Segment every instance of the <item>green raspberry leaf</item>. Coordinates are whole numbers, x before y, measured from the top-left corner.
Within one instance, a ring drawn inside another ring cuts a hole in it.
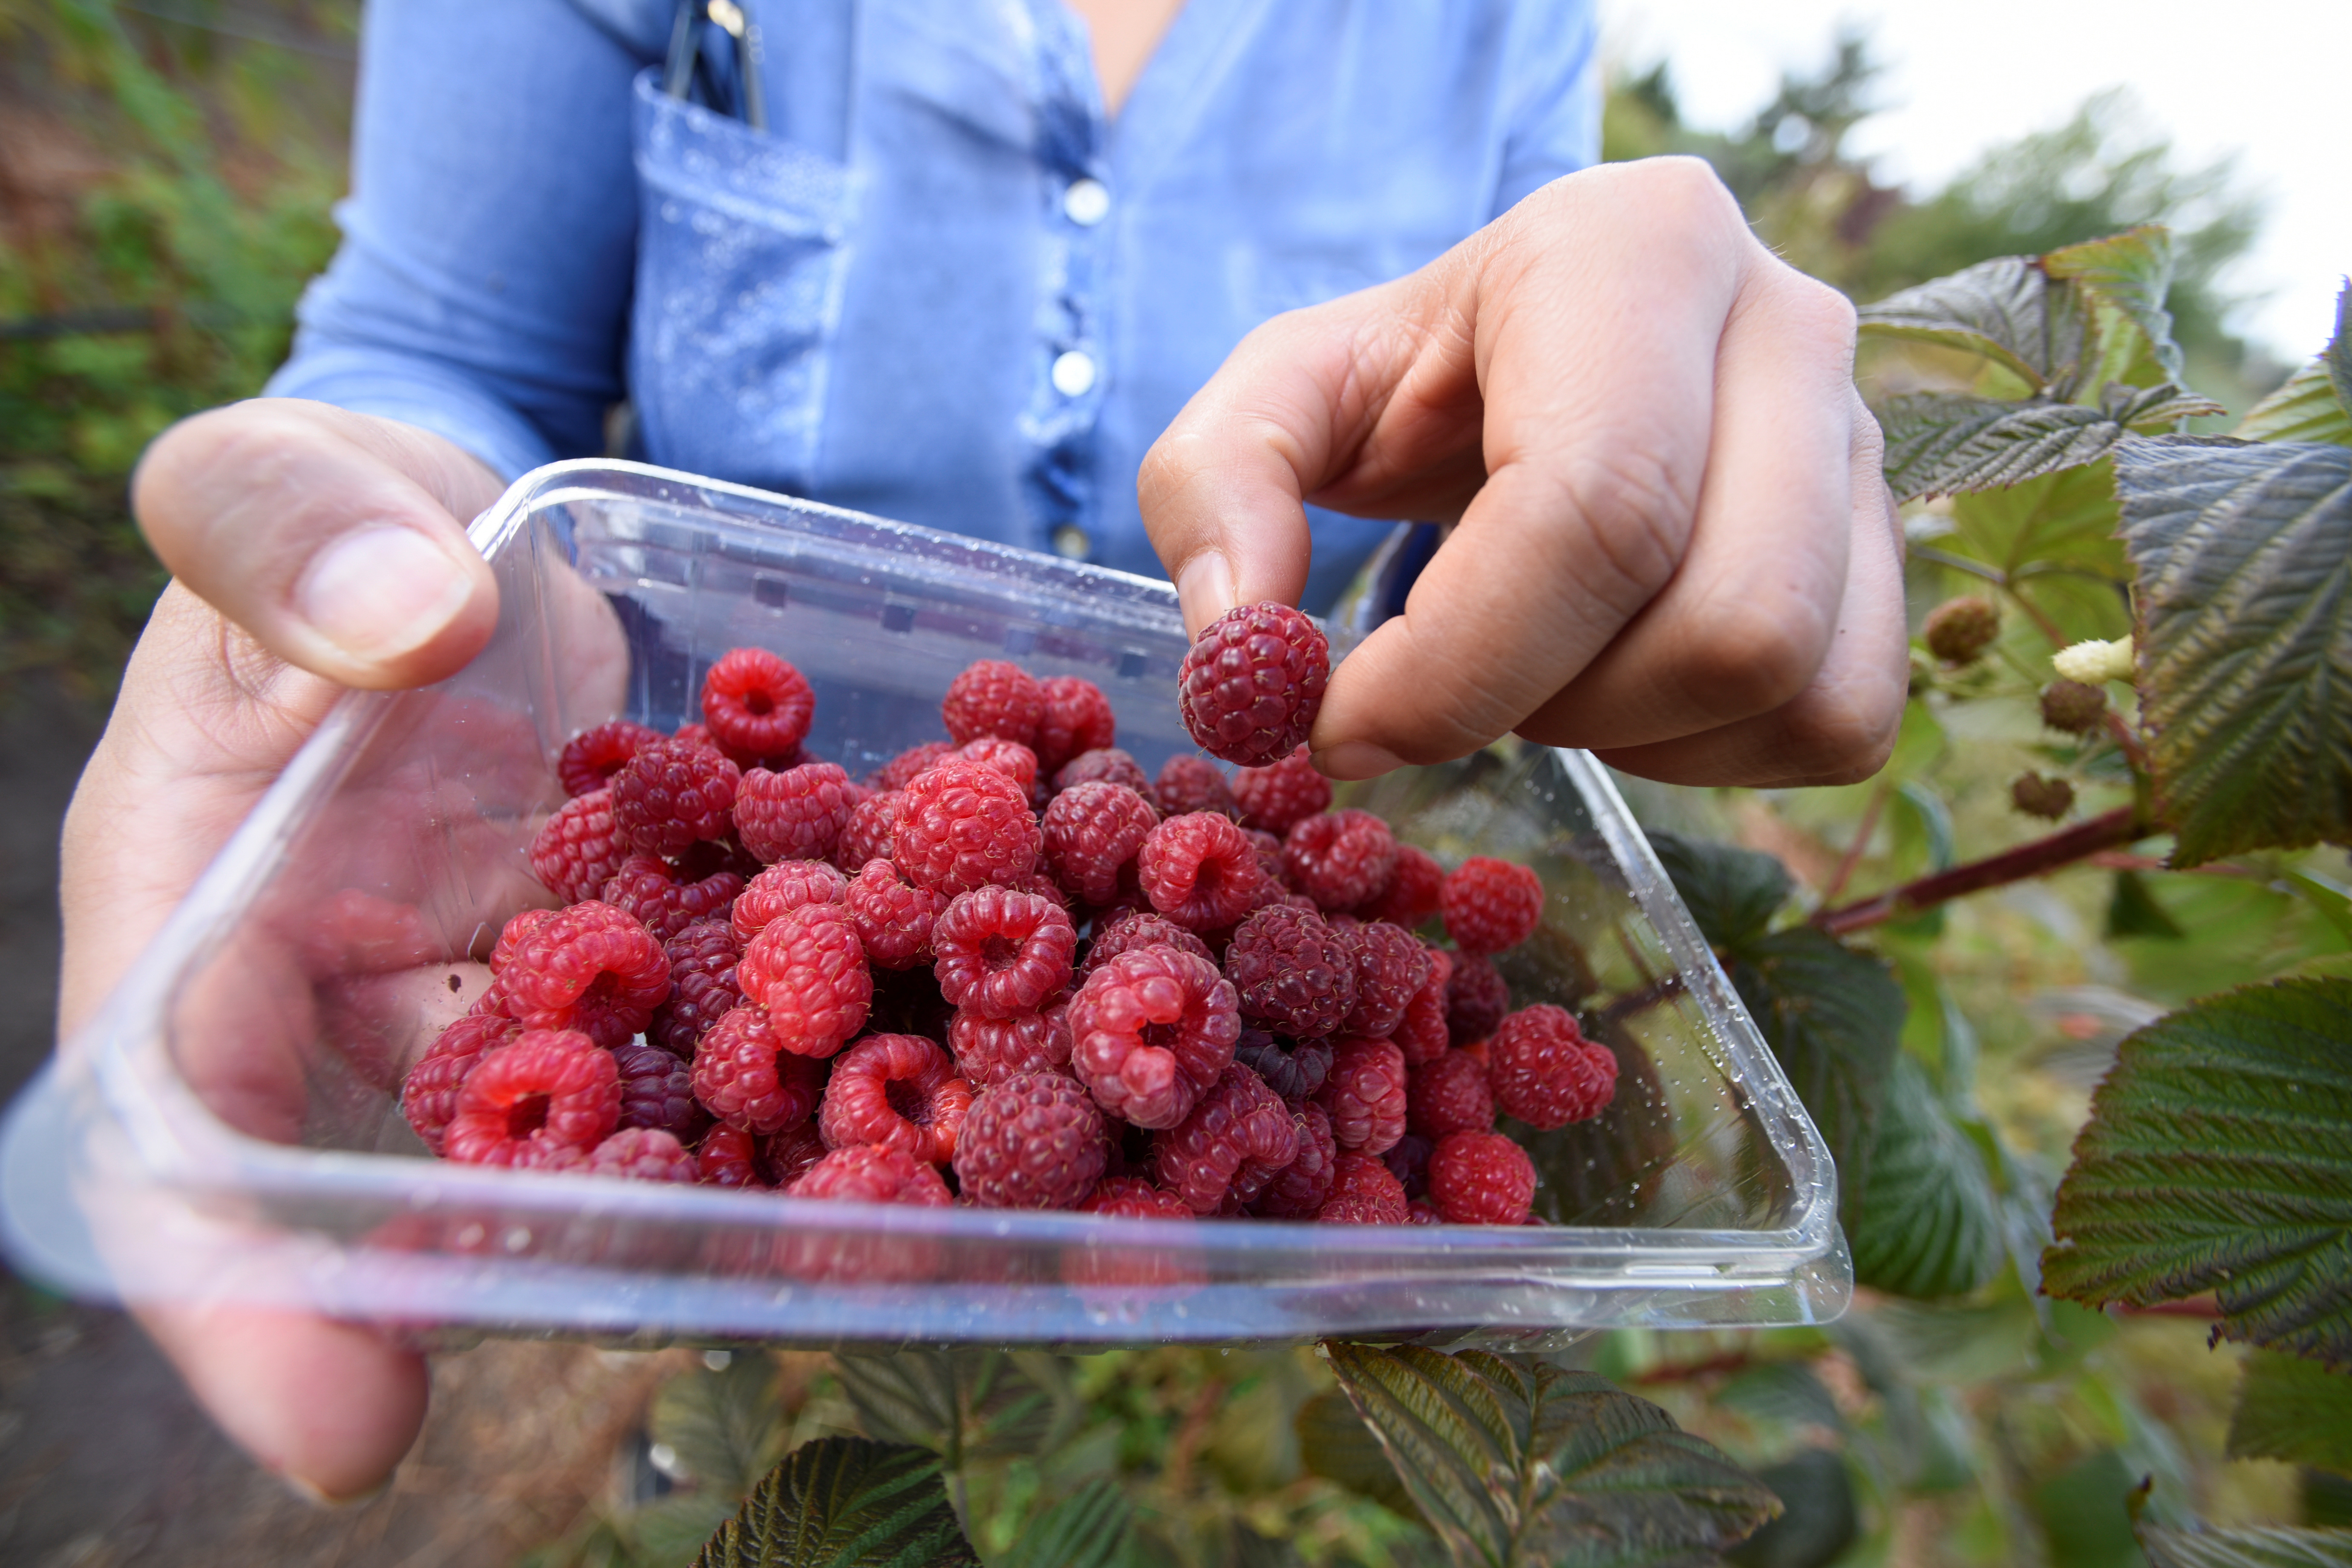
[[[2232,1458],[2268,1458],[2322,1468],[2352,1476],[2352,1376],[2294,1356],[2257,1351],[2246,1362],[2228,1436],[2227,1451]]]
[[[2183,418],[2223,413],[2221,405],[2165,383],[2143,390],[2113,381],[2104,386],[2097,407],[2038,398],[2017,402],[1937,392],[1889,398],[1876,410],[1886,439],[1885,476],[1899,502],[1938,494],[2006,488],[2042,475],[2095,461],[2134,430],[2159,430]]]
[[[1924,342],[1960,350],[1990,359],[2025,381],[2030,388],[2063,401],[2072,394],[2088,345],[2089,319],[2079,293],[2072,287],[2056,286],[2035,258],[2013,257],[1990,260],[1902,291],[1861,310],[1858,320],[1864,334]]]
[[[2005,1257],[2000,1200],[1979,1148],[1952,1120],[1916,1058],[1899,1052],[1893,1062],[1879,1116],[1857,1223],[1849,1229],[1858,1284],[1920,1300],[1962,1295],[1987,1284],[2000,1270]]]
[[[2352,279],[2348,279],[2338,292],[2335,331],[2330,343],[2324,355],[2332,384],[2339,403],[2348,411],[2352,411]]]
[[[1025,1528],[997,1568],[1114,1568],[1129,1560],[1135,1510],[1115,1479],[1101,1476],[1055,1504]]]
[[[2124,544],[2137,574],[2142,711],[2159,816],[2176,832],[2175,865],[2186,868],[2244,850],[2352,838],[2352,449],[2311,444],[2252,446],[2224,439],[2170,437],[2125,440],[2115,451]]]
[[[721,1370],[688,1372],[664,1384],[649,1412],[648,1427],[652,1441],[667,1446],[700,1490],[723,1497],[730,1507],[752,1489],[782,1456],[785,1441],[774,1362],[762,1353],[744,1352],[734,1354]]]
[[[1333,1342],[1325,1346],[1341,1386],[1379,1440],[1420,1510],[1458,1564],[1494,1568],[1702,1567],[1780,1510],[1771,1492],[1708,1444],[1678,1429],[1665,1412],[1592,1374],[1475,1351],[1448,1355],[1416,1346],[1392,1350]]]
[[[1708,943],[1719,950],[1737,948],[1763,937],[1774,915],[1787,903],[1793,892],[1793,880],[1782,863],[1771,855],[1657,831],[1648,836],[1652,847]]]
[[[1308,1472],[1374,1500],[1409,1520],[1419,1517],[1411,1495],[1381,1443],[1345,1393],[1333,1389],[1316,1394],[1302,1404],[1294,1420],[1301,1466]]]
[[[2352,1016],[2352,980],[2295,980],[2233,991],[2190,1005],[2128,1037],[2096,1095],[2054,1204],[2054,1243],[2042,1256],[2044,1290],[2089,1305],[2145,1304],[2213,1292],[2221,1313],[2219,1331],[2229,1337],[2352,1369],[2352,1055],[2345,1049],[2346,1019]]]
[[[2160,225],[2144,225],[2118,234],[2063,247],[2042,257],[2043,270],[2053,279],[2074,280],[2093,307],[2096,343],[2091,370],[2083,382],[2085,391],[2105,391],[2109,382],[2144,387],[2182,379],[2183,357],[2171,334],[2171,318],[2165,303],[2175,270],[2170,232]]]
[[[2282,385],[2250,409],[2232,434],[2241,438],[2267,443],[2305,442],[2352,446],[2352,409],[2337,392],[2326,357],[2315,358],[2293,373]]]
[[[766,1477],[704,1547],[694,1568],[981,1568],[981,1561],[961,1533],[943,1487],[935,1456],[920,1448],[836,1436],[803,1444]]]

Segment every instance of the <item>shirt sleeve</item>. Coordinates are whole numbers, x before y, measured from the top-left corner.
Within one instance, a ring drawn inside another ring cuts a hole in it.
[[[602,451],[604,412],[621,398],[637,213],[629,139],[629,81],[646,59],[625,32],[562,0],[387,0],[367,7],[353,138],[352,195],[336,209],[344,239],[331,265],[304,293],[292,355],[266,390],[405,421],[444,436],[509,479],[545,461]]]
[[[1518,64],[1510,79],[1510,110],[1496,194],[1490,216],[1498,216],[1551,180],[1599,162],[1603,90],[1599,66],[1597,16],[1591,0],[1531,0],[1516,7],[1512,25],[1517,38],[1509,57]]]

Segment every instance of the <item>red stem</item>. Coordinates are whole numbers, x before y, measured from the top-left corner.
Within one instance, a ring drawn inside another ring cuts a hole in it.
[[[1823,895],[1824,901],[1833,900],[1843,894],[1856,869],[1874,830],[1889,793],[1889,786],[1883,781],[1871,795],[1853,838]]]
[[[1964,895],[2048,874],[2103,850],[2126,846],[2152,831],[2139,820],[2136,807],[2123,806],[1996,856],[1926,877],[1864,900],[1816,914],[1812,923],[1832,935],[1842,935],[1927,909]]]

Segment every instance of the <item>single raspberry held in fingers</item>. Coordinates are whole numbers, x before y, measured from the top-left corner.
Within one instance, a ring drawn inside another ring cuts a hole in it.
[[[1323,634],[1302,612],[1269,600],[1231,610],[1203,629],[1188,652],[1179,673],[1179,706],[1193,741],[1213,756],[1247,767],[1262,766],[1306,742],[1319,710],[1329,671],[1328,644]]]
[[[834,864],[846,874],[855,874],[874,859],[893,859],[897,823],[907,801],[903,789],[873,794],[854,807],[838,837],[834,857]]]
[[[1176,816],[1199,811],[1210,811],[1238,818],[1242,813],[1223,772],[1204,758],[1179,754],[1168,759],[1154,781],[1154,792],[1160,808],[1166,815]]]
[[[1507,1016],[1487,1042],[1487,1077],[1498,1110],[1540,1131],[1596,1118],[1613,1100],[1618,1069],[1615,1056],[1605,1047],[1586,1040],[1572,1015],[1563,1008],[1541,1003]]]
[[[1196,813],[1165,820],[1149,833],[1137,856],[1138,882],[1156,910],[1198,932],[1233,925],[1247,913],[1265,878],[1249,841],[1231,820],[1213,813]]]
[[[701,1184],[724,1187],[761,1188],[769,1184],[761,1179],[757,1163],[757,1142],[751,1134],[734,1127],[722,1125],[709,1131],[696,1151],[697,1181]]]
[[[1241,923],[1226,951],[1224,970],[1235,991],[1243,1016],[1279,1034],[1297,1038],[1322,1037],[1335,1032],[1357,1002],[1354,945],[1317,914],[1284,904],[1258,910]]]
[[[933,936],[937,921],[950,901],[937,890],[908,885],[887,859],[870,860],[846,886],[845,904],[869,963],[878,969],[896,971],[929,965],[934,958]]]
[[[981,1207],[1048,1209],[1074,1207],[1093,1192],[1109,1160],[1108,1134],[1102,1114],[1081,1084],[1059,1073],[1018,1074],[982,1092],[973,1103],[953,1163],[963,1199]]]
[[[1257,1073],[1278,1096],[1295,1105],[1316,1095],[1328,1078],[1332,1059],[1331,1043],[1327,1039],[1299,1041],[1286,1046],[1265,1031],[1245,1027],[1235,1051],[1235,1060]]]
[[[986,1018],[959,1012],[950,1024],[949,1041],[960,1071],[975,1089],[992,1087],[1021,1073],[1068,1071],[1072,1045],[1067,1015],[1067,1000],[1055,1001],[1041,1011],[1005,1019]]]
[[[1096,683],[1076,676],[1058,676],[1039,683],[1045,705],[1035,744],[1038,764],[1049,777],[1073,758],[1086,752],[1112,747],[1116,739],[1116,719],[1108,697]]]
[[[557,764],[558,777],[569,796],[579,797],[607,787],[613,775],[646,743],[666,738],[661,731],[629,721],[616,720],[592,728],[576,736],[563,747]]]
[[[1178,1126],[1160,1131],[1153,1142],[1158,1179],[1199,1215],[1216,1213],[1231,1195],[1239,1204],[1248,1204],[1298,1154],[1297,1134],[1290,1109],[1254,1072],[1238,1065],[1227,1068]]]
[[[691,1058],[702,1036],[726,1013],[743,1003],[736,973],[741,946],[725,921],[708,921],[689,925],[664,942],[664,953],[670,966],[672,989],[669,999],[655,1013],[646,1030],[650,1040],[681,1058]]]
[[[559,913],[557,910],[534,908],[520,911],[507,921],[495,942],[488,962],[494,977],[502,974],[523,941]]]
[[[1421,925],[1439,910],[1444,872],[1433,858],[1416,847],[1399,843],[1393,868],[1385,885],[1358,911],[1364,919],[1388,921],[1410,931]]]
[[[767,866],[753,877],[731,907],[728,918],[730,930],[740,942],[747,942],[776,919],[793,910],[812,904],[845,905],[850,879],[834,866],[817,859],[793,859]]]
[[[668,862],[656,857],[639,854],[629,857],[602,889],[597,899],[632,916],[664,942],[695,922],[724,918],[743,889],[744,879],[730,871],[718,871],[693,882],[678,880]]]
[[[1404,1017],[1391,1036],[1409,1065],[1419,1065],[1443,1052],[1450,1043],[1447,1023],[1449,986],[1453,964],[1461,956],[1433,948],[1423,947],[1430,964],[1429,978],[1408,1004]]]
[[[534,837],[526,855],[534,876],[559,898],[570,903],[593,898],[630,853],[615,823],[610,790],[601,789],[570,799],[550,817]]]
[[[1123,874],[1129,871],[1146,837],[1160,822],[1159,815],[1142,796],[1128,786],[1091,780],[1059,792],[1047,805],[1041,820],[1042,865],[1045,872],[1071,894],[1087,904],[1106,905],[1118,893]]]
[[[830,1149],[876,1143],[898,1148],[929,1164],[951,1161],[974,1094],[944,1050],[929,1040],[907,1035],[876,1035],[861,1039],[836,1060],[818,1113],[819,1131]]]
[[[1508,985],[1490,960],[1480,954],[1465,952],[1452,955],[1452,975],[1446,985],[1446,1022],[1450,1041],[1456,1046],[1489,1037],[1510,1010]]]
[[[736,831],[744,847],[764,864],[830,858],[854,810],[866,795],[837,764],[813,762],[777,773],[755,766],[741,775],[732,810]]]
[[[954,752],[956,748],[947,742],[927,742],[898,753],[876,773],[869,782],[877,793],[892,793],[900,791],[943,758]]]
[[[1001,773],[961,758],[950,758],[909,784],[895,836],[893,858],[909,882],[953,896],[984,886],[1010,884],[1033,870],[1042,842],[1039,826],[1021,788]]]
[[[1045,715],[1045,697],[1038,683],[1014,664],[1002,660],[978,660],[951,680],[942,705],[942,716],[951,740],[959,747],[981,736],[992,736],[1033,747]]]
[[[619,1127],[663,1130],[686,1144],[694,1142],[711,1125],[711,1118],[694,1096],[691,1070],[688,1063],[656,1045],[629,1043],[613,1052],[622,1094]]]
[[[1200,936],[1165,917],[1152,912],[1135,912],[1097,930],[1076,977],[1081,983],[1097,969],[1126,952],[1156,945],[1172,946],[1214,964],[1215,955]]]
[[[792,1197],[942,1207],[951,1206],[953,1198],[936,1168],[893,1146],[866,1144],[837,1149],[820,1159],[788,1189]]]
[[[1234,990],[1206,960],[1171,947],[1153,946],[1133,950],[1106,963],[1087,979],[1069,1004],[1073,1069],[1105,1110],[1138,1126],[1154,1129],[1174,1126],[1188,1113],[1200,1095],[1229,1066],[1241,1026]]]
[[[810,731],[815,702],[809,683],[793,665],[764,649],[739,647],[720,658],[706,674],[700,697],[704,721],[717,744],[729,752],[756,758],[782,758],[796,751]]]
[[[1103,782],[1125,785],[1156,805],[1149,775],[1129,753],[1115,746],[1080,752],[1055,773],[1054,786],[1059,792],[1087,782]]]
[[[1347,1034],[1382,1038],[1391,1037],[1402,1024],[1412,1000],[1427,984],[1432,966],[1426,948],[1405,929],[1382,921],[1350,921],[1343,918],[1331,923],[1350,947],[1355,971],[1355,1005],[1339,1026]]]
[[[466,1078],[486,1051],[509,1042],[521,1033],[521,1026],[500,1014],[479,1013],[464,1016],[446,1027],[404,1078],[401,1094],[403,1113],[411,1127],[436,1154],[443,1153],[445,1134],[457,1111],[458,1092]]]
[[[698,1179],[698,1162],[671,1132],[653,1127],[625,1127],[604,1139],[588,1154],[581,1173],[662,1182],[692,1183]]]
[[[446,1156],[459,1163],[529,1168],[563,1165],[584,1156],[617,1126],[621,1098],[618,1075],[612,1056],[576,1030],[529,1030],[505,1044],[485,1051],[459,1089],[456,1111],[445,1137]]]
[[[1495,1121],[1495,1105],[1485,1066],[1464,1051],[1450,1050],[1408,1071],[1407,1130],[1435,1143],[1458,1131],[1490,1131]]]
[[[675,740],[647,742],[615,775],[609,788],[617,837],[627,847],[652,855],[677,856],[698,840],[719,838],[732,830],[732,809],[740,775],[738,765],[715,750]]]
[[[1291,1107],[1297,1150],[1293,1160],[1274,1175],[1255,1201],[1252,1211],[1264,1217],[1282,1219],[1308,1219],[1314,1217],[1328,1200],[1336,1171],[1337,1150],[1327,1112],[1319,1106],[1309,1103]]]
[[[789,1050],[762,1009],[750,1005],[728,1013],[706,1034],[692,1065],[691,1080],[696,1098],[718,1119],[749,1132],[762,1134],[811,1119],[815,1111],[830,1069],[827,1062]]]
[[[762,1006],[783,1049],[806,1057],[830,1057],[866,1024],[874,988],[860,941],[845,906],[804,905],[778,917],[750,942],[737,968],[738,982],[747,1000]]]
[[[1328,911],[1345,912],[1366,903],[1389,879],[1395,863],[1396,845],[1385,821],[1369,812],[1350,808],[1304,818],[1293,826],[1285,839],[1284,862],[1290,884]]]
[[[1339,1148],[1376,1155],[1385,1152],[1404,1134],[1407,1110],[1407,1069],[1401,1052],[1390,1041],[1349,1038],[1334,1043],[1331,1069],[1316,1099],[1330,1117],[1334,1138]]]
[[[1439,1140],[1429,1162],[1429,1198],[1446,1222],[1456,1224],[1523,1226],[1530,1216],[1537,1177],[1528,1153],[1508,1137],[1492,1131],[1463,1131]]]
[[[1447,932],[1465,953],[1489,954],[1508,950],[1532,934],[1540,918],[1545,896],[1540,879],[1531,868],[1487,857],[1472,857],[1445,879],[1440,895]]]
[[[624,1043],[644,1027],[671,991],[668,965],[660,942],[643,924],[621,910],[599,901],[570,906],[533,929],[518,945],[497,983],[508,1012],[530,1030],[579,1030],[607,1048]]]
[[[963,894],[950,901],[933,927],[934,973],[945,999],[962,1011],[987,1017],[1009,1018],[1037,1011],[1069,984],[1077,937],[1068,916],[1059,904],[1040,896],[992,887]]]
[[[959,748],[956,754],[965,759],[994,769],[1011,779],[1033,800],[1038,797],[1039,763],[1035,753],[1026,745],[992,736],[981,736]]]
[[[1304,746],[1288,754],[1259,766],[1245,768],[1234,774],[1229,787],[1241,812],[1244,826],[1283,837],[1299,821],[1326,810],[1333,799],[1330,782],[1315,770]]]
[[[1399,1181],[1378,1156],[1343,1150],[1335,1157],[1333,1183],[1328,1198],[1315,1217],[1319,1224],[1401,1225],[1409,1222],[1409,1202]]]

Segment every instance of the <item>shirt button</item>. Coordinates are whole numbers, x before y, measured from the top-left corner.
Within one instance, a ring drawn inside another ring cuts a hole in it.
[[[1072,350],[1060,354],[1054,362],[1051,370],[1051,380],[1056,391],[1067,397],[1081,397],[1094,386],[1097,373],[1097,364],[1092,356],[1083,351]]]
[[[1087,531],[1075,523],[1064,523],[1054,530],[1051,535],[1051,546],[1057,555],[1073,560],[1084,560],[1091,550],[1091,540]]]
[[[1072,183],[1066,190],[1063,200],[1064,212],[1069,220],[1082,226],[1092,226],[1102,221],[1109,211],[1110,195],[1103,184],[1092,178],[1081,178]]]

